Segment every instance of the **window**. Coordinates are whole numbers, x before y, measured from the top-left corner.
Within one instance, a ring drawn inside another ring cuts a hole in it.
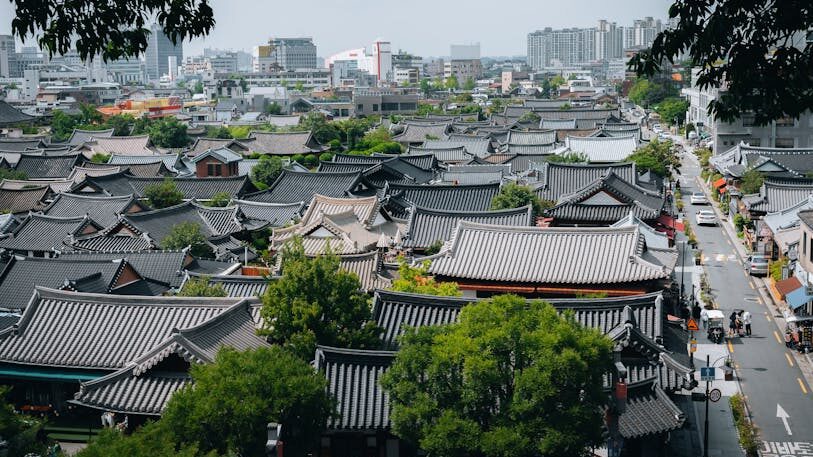
[[[757,147],[761,146],[761,140],[758,138],[751,138],[747,140],[747,142],[750,146]]]
[[[372,111],[374,112],[378,112],[379,110],[379,105],[377,104],[373,104],[372,107]]]
[[[742,115],[741,119],[742,121],[742,125],[745,127],[750,127],[755,125],[755,115],[751,113],[747,113]]]
[[[790,127],[795,126],[795,119],[791,117],[784,117],[782,118],[777,120],[776,122],[776,126],[779,127]]]
[[[357,107],[357,111],[362,112],[364,111],[364,107],[363,104],[358,104]]]
[[[775,141],[775,147],[780,148],[793,148],[795,147],[795,143],[794,138],[776,138]]]
[[[221,176],[222,172],[221,169],[221,164],[213,163],[208,163],[207,166],[207,175],[210,176]]]

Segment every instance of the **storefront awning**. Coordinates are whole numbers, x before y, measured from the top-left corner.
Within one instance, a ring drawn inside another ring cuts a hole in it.
[[[792,291],[787,294],[785,299],[789,307],[795,310],[796,309],[807,304],[812,300],[813,300],[813,296],[807,295],[805,287],[801,287]]]
[[[797,277],[790,277],[790,278],[776,282],[775,286],[778,292],[782,297],[786,297],[790,293],[795,290],[799,289],[802,286]]]
[[[724,178],[720,178],[713,182],[713,186],[714,188],[718,188],[722,187],[726,185],[726,179]]]

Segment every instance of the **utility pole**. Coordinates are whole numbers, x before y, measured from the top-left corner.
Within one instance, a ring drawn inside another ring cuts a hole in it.
[[[709,438],[708,440],[709,430],[709,381],[707,378],[706,382],[705,397],[705,415],[704,426],[703,449],[703,457],[708,457],[708,446]],[[711,366],[710,365],[710,355],[707,354],[707,367]]]

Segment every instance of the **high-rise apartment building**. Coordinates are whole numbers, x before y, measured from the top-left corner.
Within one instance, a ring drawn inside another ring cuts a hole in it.
[[[595,42],[596,46],[595,57],[596,60],[611,60],[623,58],[623,27],[618,27],[616,23],[611,23],[605,20],[600,20],[596,29],[595,36]]]
[[[14,77],[17,70],[16,57],[16,46],[14,37],[11,35],[0,35],[0,77]]]
[[[180,64],[183,60],[183,52],[182,43],[174,44],[163,32],[161,26],[157,24],[153,24],[151,28],[151,33],[148,39],[148,45],[145,54],[145,65],[147,76],[149,80],[158,80],[161,76],[170,74],[170,57],[175,57],[174,61]],[[177,73],[177,68],[172,71]]]
[[[648,47],[653,43],[655,38],[660,32],[664,30],[661,20],[656,20],[651,17],[647,17],[643,19],[634,21],[633,26],[633,39],[634,41],[631,47],[640,47],[644,48]]]
[[[317,67],[317,51],[312,39],[307,37],[305,38],[272,38],[269,40],[270,52],[269,57],[284,70],[289,71],[293,71],[299,69],[313,69]]]

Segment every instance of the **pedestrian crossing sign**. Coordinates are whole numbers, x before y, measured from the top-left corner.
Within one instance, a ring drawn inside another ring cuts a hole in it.
[[[699,331],[699,328],[697,323],[695,319],[693,318],[689,318],[687,325],[687,329],[691,331]]]

